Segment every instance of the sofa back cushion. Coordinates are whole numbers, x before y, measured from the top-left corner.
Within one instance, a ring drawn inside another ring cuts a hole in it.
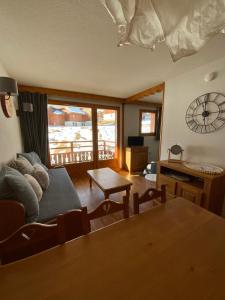
[[[34,169],[32,165],[27,159],[23,157],[20,157],[16,159],[11,161],[8,165],[8,166],[13,168],[19,171],[20,173],[25,174],[32,174]]]
[[[12,174],[17,174],[17,172],[16,170],[6,166],[3,166],[1,170],[0,171],[0,200],[13,199],[11,200],[15,199],[15,195],[12,190],[8,184],[5,179],[5,177],[7,173]]]
[[[38,164],[34,164],[34,170],[32,174],[32,175],[38,182],[44,191],[45,190],[48,188],[50,182],[48,173],[47,172],[41,165],[37,163]]]
[[[6,191],[5,187],[7,187],[10,192],[8,192],[8,196],[5,192],[6,197],[7,195],[9,199],[16,200],[23,204],[25,209],[26,219],[27,222],[33,222],[37,220],[38,219],[39,211],[39,206],[37,197],[32,188],[25,178],[21,173],[16,170],[6,166],[4,168],[4,182],[5,188],[3,185],[3,191]]]
[[[40,201],[43,195],[43,192],[41,187],[37,180],[32,176],[29,174],[25,174],[24,176],[33,189],[38,199],[38,201]]]
[[[38,163],[39,164],[47,171],[49,169],[42,163],[40,158],[36,152],[30,152],[28,153],[17,153],[17,157],[23,157],[27,159],[31,164],[32,165],[34,165]]]

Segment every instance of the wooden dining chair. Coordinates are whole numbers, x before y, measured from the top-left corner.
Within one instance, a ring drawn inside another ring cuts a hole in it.
[[[0,241],[0,259],[2,264],[4,264],[27,257],[45,250],[54,246],[65,242],[65,238],[63,224],[59,224],[49,225],[37,223],[33,223],[24,225],[6,239]]]
[[[127,196],[123,196],[123,202],[121,203],[110,200],[105,200],[101,203],[99,204],[97,208],[96,208],[92,211],[86,215],[86,224],[85,228],[86,233],[90,232],[91,230],[91,223],[90,221],[119,211],[123,211],[123,217],[125,218],[129,218],[129,199]]]
[[[87,208],[85,207],[80,208],[82,209],[76,209],[68,211],[67,212],[63,214],[58,216],[58,218],[62,217],[63,219],[62,221],[64,225],[65,235],[65,241],[68,241],[76,238],[87,233]]]
[[[73,210],[67,212],[63,214],[58,215],[57,220],[55,224],[47,224],[33,223],[24,225],[8,237],[0,242],[0,259],[2,264],[4,264],[33,255],[47,249],[57,245],[65,243],[67,241],[86,233],[85,228],[86,223],[85,222],[86,210]]]
[[[24,206],[20,203],[18,201],[8,200],[0,200],[0,240],[4,239],[10,235],[18,229],[25,224],[25,213]]]
[[[141,196],[140,197],[138,193],[134,193],[133,196],[134,214],[139,214],[139,210],[140,204],[159,198],[161,199],[161,203],[165,203],[166,201],[166,187],[167,186],[163,185],[161,186],[161,190],[157,190],[156,188],[151,188],[149,189]]]

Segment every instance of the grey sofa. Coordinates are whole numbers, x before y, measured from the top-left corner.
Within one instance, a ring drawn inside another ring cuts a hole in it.
[[[50,184],[47,190],[43,194],[43,196],[39,204],[39,213],[38,222],[44,223],[50,220],[55,218],[57,215],[65,212],[72,209],[80,209],[81,205],[79,197],[71,180],[65,168],[61,167],[63,168],[49,169],[48,172],[50,180]]]
[[[46,169],[49,175],[50,182],[48,188],[43,192],[43,196],[38,205],[39,206],[37,215],[34,221],[36,222],[45,223],[54,220],[58,215],[66,212],[72,209],[80,209],[81,205],[79,197],[71,180],[65,168],[64,167],[60,168]],[[0,205],[0,227],[1,225],[0,232],[2,230],[4,235],[5,228],[8,223],[9,231],[12,226],[14,229],[13,223],[18,224],[17,220],[19,219],[19,224],[22,225],[25,223],[31,222],[27,212],[29,210],[33,207],[29,204],[32,203],[32,199],[29,200],[26,194],[26,201],[23,199],[18,200],[17,195],[11,191],[8,185],[5,181],[5,173],[3,170],[0,177],[1,188],[0,193],[7,196],[1,196]],[[24,189],[22,185],[20,187],[21,195],[25,189]],[[16,169],[15,172],[20,174]],[[20,206],[18,210],[18,202]],[[15,169],[9,168],[13,170]]]

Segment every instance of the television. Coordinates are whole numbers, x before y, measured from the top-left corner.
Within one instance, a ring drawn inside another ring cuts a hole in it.
[[[144,137],[142,136],[128,136],[128,147],[139,146],[143,146],[144,144]]]

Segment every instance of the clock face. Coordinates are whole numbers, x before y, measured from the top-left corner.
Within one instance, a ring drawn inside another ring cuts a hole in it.
[[[186,114],[186,122],[189,128],[193,131],[197,133],[204,134],[213,132],[225,125],[225,95],[218,93],[214,92],[212,93],[208,93],[200,96],[193,101],[188,108]]]

